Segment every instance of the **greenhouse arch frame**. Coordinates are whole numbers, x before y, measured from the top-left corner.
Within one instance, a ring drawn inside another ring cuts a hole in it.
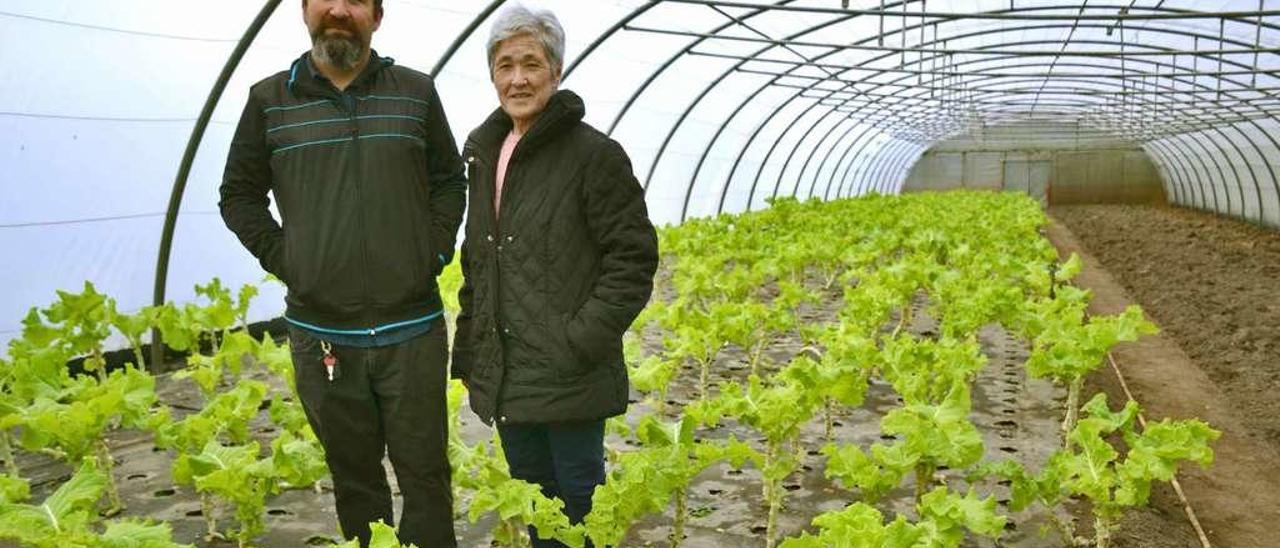
[[[1154,166],[1170,203],[1280,227],[1280,57],[1280,13],[1261,2],[1215,2],[1211,11],[1196,10],[1191,2],[1125,0],[1100,4],[1021,0],[986,1],[688,0],[618,0],[590,5],[573,2],[529,2],[560,14],[570,38],[563,85],[585,97],[590,121],[626,147],[657,222],[678,223],[690,218],[765,207],[768,198],[830,199],[902,191],[912,167],[939,142],[997,131],[1016,136],[1067,125],[1088,131],[1045,137],[1078,144],[1101,136],[1143,152]],[[271,0],[241,7],[214,39],[186,27],[170,32],[164,21],[136,27],[108,13],[21,1],[0,12],[13,46],[22,32],[82,32],[140,49],[162,44],[204,52],[181,88],[156,87],[155,94],[207,97],[196,119],[171,113],[196,106],[196,99],[182,99],[176,111],[141,104],[123,115],[68,90],[63,97],[11,96],[0,110],[0,120],[36,127],[8,138],[19,161],[48,140],[46,163],[77,149],[52,137],[67,128],[120,141],[153,142],[134,126],[165,126],[167,144],[185,129],[187,146],[165,182],[153,172],[135,195],[154,206],[141,215],[122,210],[96,216],[88,203],[57,210],[10,206],[0,222],[10,241],[30,241],[34,230],[65,231],[67,241],[78,242],[106,227],[125,226],[145,240],[129,256],[143,263],[149,246],[155,268],[104,266],[100,257],[70,269],[65,257],[34,269],[43,272],[69,270],[65,276],[31,276],[5,313],[48,298],[48,290],[111,269],[126,308],[164,301],[172,288],[189,286],[199,258],[183,257],[180,277],[171,277],[172,249],[217,248],[211,269],[237,283],[261,274],[228,233],[184,244],[180,220],[193,219],[188,231],[214,231],[218,220],[208,210],[229,131],[248,85],[306,46],[291,6]],[[479,53],[493,15],[512,1],[494,0],[467,5],[427,0],[386,0],[387,17],[406,26],[382,29],[373,41],[401,40],[386,53],[413,52],[405,64],[428,71],[436,78],[458,137],[496,106]],[[32,194],[47,186],[33,167],[20,188]],[[189,180],[200,181],[196,205],[183,206]],[[428,46],[404,47],[422,29],[431,29]],[[107,173],[108,185],[124,186],[131,178]],[[149,298],[137,282],[143,275],[152,281]],[[274,37],[258,52],[260,31]],[[48,177],[78,173],[67,167]],[[135,7],[160,9],[142,0]],[[0,326],[12,338],[17,328]],[[85,167],[84,178],[100,174]]]

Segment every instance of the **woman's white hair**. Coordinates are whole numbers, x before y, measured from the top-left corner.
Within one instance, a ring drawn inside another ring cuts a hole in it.
[[[487,43],[488,63],[491,75],[496,54],[501,42],[518,35],[530,35],[541,44],[554,72],[559,72],[563,67],[565,47],[565,33],[558,19],[551,11],[543,9],[530,9],[517,4],[504,9],[494,21]]]

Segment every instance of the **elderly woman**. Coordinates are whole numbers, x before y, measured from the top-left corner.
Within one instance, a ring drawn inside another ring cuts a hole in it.
[[[649,299],[658,259],[656,235],[627,155],[617,142],[583,122],[583,100],[571,91],[558,89],[564,62],[564,32],[553,13],[513,6],[497,16],[488,41],[488,65],[500,105],[467,139],[463,155],[468,163],[470,208],[462,251],[464,282],[459,294],[461,306],[453,352],[452,375],[468,384],[471,408],[484,422],[496,425],[512,476],[540,485],[546,495],[563,499],[568,517],[576,524],[590,511],[593,489],[604,481],[604,419],[624,413],[628,399],[628,380],[622,352],[622,335]],[[556,546],[560,543],[538,540],[535,532],[535,546]]]

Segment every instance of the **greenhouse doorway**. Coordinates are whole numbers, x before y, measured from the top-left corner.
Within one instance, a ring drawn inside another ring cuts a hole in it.
[[[1052,169],[1052,162],[1043,160],[1006,160],[1004,164],[1003,185],[1004,190],[1025,192],[1038,201],[1044,206],[1048,205],[1047,197]]]

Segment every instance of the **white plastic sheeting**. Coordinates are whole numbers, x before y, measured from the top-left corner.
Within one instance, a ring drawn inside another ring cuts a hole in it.
[[[1158,166],[1172,201],[1280,226],[1274,92],[1280,85],[1274,17],[1135,19],[1144,14],[1176,15],[1185,11],[1248,12],[1260,8],[1254,1],[1123,1],[1110,6],[1051,0],[851,1],[851,10],[885,9],[890,15],[841,10],[837,0],[746,0],[735,2],[614,0],[526,2],[556,11],[568,32],[567,63],[581,62],[563,84],[585,97],[588,122],[612,134],[629,152],[656,222],[670,223],[694,216],[761,208],[773,196],[828,199],[872,192],[898,192],[913,164],[931,143],[983,127],[1043,116],[1086,124],[1125,140],[1141,142]],[[27,307],[52,301],[56,289],[78,290],[87,279],[131,310],[150,303],[162,222],[181,155],[197,116],[220,70],[263,2],[242,0],[214,4],[164,0],[9,0],[0,7],[0,67],[8,84],[0,89],[0,159],[3,163],[0,242],[11,258],[0,274],[0,341],[12,338]],[[259,281],[263,272],[221,223],[215,203],[227,146],[250,84],[285,67],[309,46],[297,1],[282,4],[252,44],[221,99],[194,163],[178,219],[167,285],[169,299],[192,300],[192,286],[216,276],[231,285]],[[374,38],[374,49],[410,67],[428,72],[490,1],[385,0],[386,18]],[[466,39],[438,76],[437,83],[458,142],[497,105],[483,61],[487,22]],[[256,321],[281,311],[281,288],[269,285],[250,315]],[[584,58],[585,49],[625,18],[627,23]]]

